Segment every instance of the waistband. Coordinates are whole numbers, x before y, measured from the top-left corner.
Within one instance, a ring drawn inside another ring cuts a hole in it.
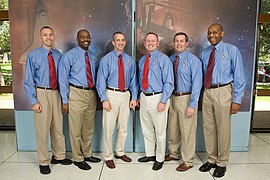
[[[191,94],[191,92],[174,92],[172,93],[176,96],[181,96]]]
[[[106,89],[114,91],[124,92],[128,91],[128,89],[124,89],[123,91],[118,88],[115,88],[107,86]]]
[[[71,86],[79,89],[86,90],[94,90],[95,89],[94,85],[92,88],[83,86],[78,86],[71,83],[68,84]]]
[[[209,87],[212,88],[217,88],[229,85],[232,83],[230,82],[231,83],[221,84],[213,84]]]
[[[50,87],[48,87],[36,86],[36,88],[48,90],[54,90]],[[58,88],[54,89],[57,90],[58,90]]]
[[[146,95],[144,96],[151,96],[162,93],[163,92],[142,92]]]

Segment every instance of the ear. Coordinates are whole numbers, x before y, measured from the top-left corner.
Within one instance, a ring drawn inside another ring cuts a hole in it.
[[[115,46],[115,43],[113,38],[112,43],[112,45]]]
[[[222,38],[224,35],[224,31],[222,31],[221,36]]]

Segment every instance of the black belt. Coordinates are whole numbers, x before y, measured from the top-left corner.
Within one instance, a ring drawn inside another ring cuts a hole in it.
[[[144,96],[151,96],[162,93],[163,92],[142,92],[146,95]]]
[[[54,90],[50,87],[48,87],[36,86],[36,88],[48,90]],[[59,88],[54,89],[57,90]]]
[[[115,88],[109,87],[107,86],[106,88],[113,91],[125,92],[129,90],[128,89],[120,90],[119,88]]]
[[[209,87],[211,88],[217,88],[229,85],[230,84],[232,83],[230,82],[231,83],[221,84],[214,84]]]
[[[191,94],[191,92],[174,92],[173,94],[176,96],[181,96]]]
[[[71,83],[69,85],[76,88],[84,90],[92,90],[96,87],[93,86],[91,89],[90,87],[78,86]]]

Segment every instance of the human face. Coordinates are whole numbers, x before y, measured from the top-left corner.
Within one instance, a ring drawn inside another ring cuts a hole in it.
[[[152,52],[156,50],[157,49],[159,45],[159,41],[157,37],[155,36],[157,35],[152,34],[148,34],[145,39],[144,44],[145,47],[148,52]]]
[[[126,43],[125,36],[122,34],[115,34],[112,42],[113,45],[115,50],[120,53],[122,53],[124,50]]]
[[[53,33],[52,29],[48,28],[45,28],[41,30],[40,35],[40,39],[43,44],[43,47],[49,50],[53,47],[54,39],[55,39],[54,32]]]
[[[187,43],[184,35],[177,35],[175,38],[174,42],[174,46],[175,50],[177,53],[181,53],[186,50],[186,49],[188,46],[188,41]]]
[[[216,45],[221,41],[224,34],[224,33],[220,26],[218,25],[211,25],[208,29],[208,40],[211,44],[211,45],[215,46]]]
[[[77,40],[79,46],[86,51],[87,51],[91,43],[91,37],[88,31],[84,30],[81,30],[78,35]]]

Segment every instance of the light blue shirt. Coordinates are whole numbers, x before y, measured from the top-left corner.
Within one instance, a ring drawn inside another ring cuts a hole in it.
[[[87,75],[86,71],[85,52],[81,47],[75,47],[65,53],[62,57],[59,64],[59,79],[60,93],[62,98],[63,104],[67,104],[68,103],[69,91],[69,83],[71,83],[75,85],[80,86],[88,87]],[[96,56],[92,51],[88,50],[88,54],[90,62],[93,80],[94,85],[95,85],[96,73]]]
[[[246,83],[245,78],[242,57],[239,49],[235,46],[222,41],[216,45],[215,48],[216,48],[215,55],[215,61],[212,78],[212,84],[224,84],[232,82],[233,84],[233,102],[236,103],[241,104],[242,99],[244,95],[245,87]],[[210,55],[212,51],[213,46],[210,46],[203,50],[200,56],[200,58],[203,64],[203,68],[204,76],[206,75],[206,72],[209,60]]]
[[[38,103],[37,97],[36,94],[36,86],[49,87],[50,87],[50,78],[48,60],[48,56],[49,50],[48,50],[42,46],[41,47],[34,50],[29,53],[27,59],[26,65],[26,69],[24,83],[24,87],[31,104],[34,105]],[[58,64],[61,57],[61,53],[57,50],[55,49],[51,49],[52,54],[55,64],[56,68],[56,72],[58,68]]]
[[[173,90],[176,92],[191,92],[191,98],[189,103],[189,107],[193,108],[197,107],[201,89],[202,87],[202,81],[203,77],[202,72],[202,66],[201,62],[198,57],[187,51],[185,51],[179,54],[176,53],[171,56],[170,57],[170,58],[173,64],[174,63],[176,55],[180,56],[179,57],[179,60],[177,76],[177,89]]]
[[[173,65],[171,61],[168,56],[161,52],[157,50],[154,50],[156,51],[150,53],[151,55],[149,64],[148,79],[148,87],[145,91],[142,87],[142,81],[144,66],[147,55],[147,54],[140,58],[139,63],[139,78],[140,90],[144,92],[162,92],[162,95],[161,102],[165,104],[170,97],[174,88],[174,80],[173,69]]]
[[[118,79],[119,81],[118,72],[118,57],[119,53],[114,50],[105,55],[102,59],[101,59],[97,76],[97,86],[96,84],[97,91],[101,100],[101,102],[107,100],[106,93],[106,88],[107,86],[115,88],[119,88],[118,85]],[[137,78],[136,73],[136,65],[134,59],[130,56],[124,52],[122,54],[122,58],[124,65],[125,85],[125,89],[129,89],[130,91],[132,96],[132,100],[137,100],[138,90]]]

